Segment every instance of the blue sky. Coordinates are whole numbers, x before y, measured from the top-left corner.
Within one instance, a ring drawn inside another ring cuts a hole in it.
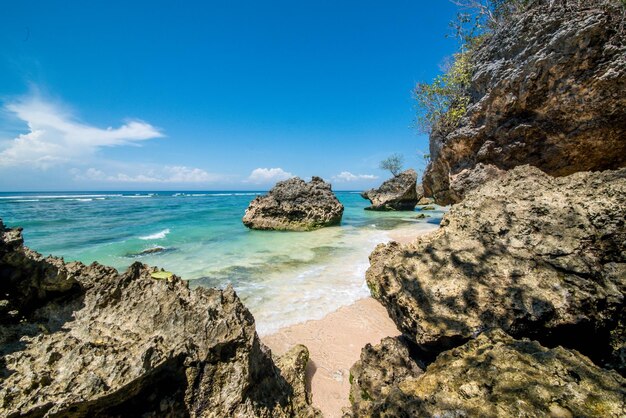
[[[277,180],[294,174],[305,178],[315,174],[333,182],[335,190],[355,190],[377,185],[388,176],[377,167],[380,160],[392,153],[404,153],[407,167],[424,168],[420,152],[428,151],[428,139],[415,130],[411,89],[417,81],[429,81],[439,73],[442,62],[455,51],[456,42],[446,37],[449,22],[457,11],[449,1],[244,1],[167,2],[163,1],[22,1],[4,2],[0,15],[0,191],[39,190],[208,190],[267,189]]]

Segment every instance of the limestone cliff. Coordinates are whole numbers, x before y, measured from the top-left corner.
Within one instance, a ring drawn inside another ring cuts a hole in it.
[[[618,0],[592,0],[582,2],[564,1],[536,1],[530,9],[489,35],[471,54],[470,107],[456,128],[449,133],[432,132],[430,143],[431,162],[425,173],[423,184],[427,196],[433,196],[441,205],[459,202],[468,191],[518,165],[530,164],[553,176],[564,176],[580,171],[591,171],[621,168],[626,164],[626,7]]]

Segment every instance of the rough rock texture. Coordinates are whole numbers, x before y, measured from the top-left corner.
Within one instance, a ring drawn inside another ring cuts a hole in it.
[[[360,195],[365,199],[369,199],[372,205],[365,209],[372,210],[382,211],[403,210],[413,210],[419,199],[416,186],[417,174],[413,169],[409,169],[386,181],[377,189],[372,189],[364,192]]]
[[[580,171],[590,171],[621,168],[626,165],[626,53],[625,6],[614,0],[611,6],[593,6],[600,1],[558,2],[551,7],[540,1],[516,20],[488,37],[472,56],[473,70],[470,92],[471,104],[466,115],[455,130],[446,135],[436,131],[431,135],[430,150],[432,161],[425,174],[423,182],[427,196],[433,196],[440,205],[459,202],[468,191],[518,165],[531,164],[554,176],[564,176]]]
[[[309,184],[297,177],[284,181],[278,182],[275,186],[267,195],[257,197],[252,201],[247,209],[243,218],[244,225],[252,229],[271,230],[286,230],[303,231],[312,230],[327,226],[340,224],[344,208],[333,193],[331,189],[331,185],[319,177],[314,176]]]
[[[577,352],[559,347],[549,350],[536,342],[525,339],[517,341],[498,329],[482,334],[464,345],[441,354],[421,375],[404,379],[389,389],[389,394],[381,400],[371,403],[368,410],[355,413],[355,417],[554,417],[580,417],[617,418],[626,415],[626,380],[618,374],[601,369]]]
[[[427,205],[431,205],[434,203],[434,199],[429,197],[425,197],[424,189],[421,183],[417,183],[416,187],[417,203],[418,206]]]
[[[365,276],[373,296],[385,306],[401,331],[424,349],[436,352],[460,344],[486,328],[499,327],[516,337],[530,337],[550,346],[557,344],[577,349],[602,365],[626,372],[624,336],[626,275],[626,169],[596,173],[579,173],[556,179],[530,166],[520,166],[467,195],[464,201],[453,206],[442,220],[440,229],[409,244],[380,244],[370,256],[371,265]]]
[[[367,415],[376,403],[382,401],[397,384],[409,378],[417,377],[422,373],[422,369],[410,356],[408,346],[399,338],[386,337],[376,346],[368,344],[362,349],[360,360],[355,363],[350,371],[350,381],[351,385],[350,398],[352,406],[351,413],[358,417]]]
[[[6,229],[0,220],[0,294],[5,298],[0,303],[0,415],[7,417],[71,416],[76,417],[132,416],[207,417],[236,416],[240,417],[313,416],[316,412],[309,405],[302,380],[292,378],[303,375],[306,362],[281,359],[284,375],[273,363],[269,352],[260,342],[255,331],[253,318],[230,287],[225,290],[199,288],[191,292],[185,282],[175,276],[167,280],[155,280],[150,277],[151,269],[137,262],[124,273],[95,263],[89,266],[52,257],[45,258],[24,246],[20,229]]]

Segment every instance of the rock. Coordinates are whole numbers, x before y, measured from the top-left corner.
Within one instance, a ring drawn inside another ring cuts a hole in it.
[[[309,184],[297,177],[279,182],[275,186],[267,195],[256,197],[250,204],[245,213],[243,220],[244,225],[252,229],[306,231],[339,224],[341,220],[344,208],[333,193],[331,189],[331,185],[319,177],[314,176]]]
[[[301,415],[297,417],[322,417],[321,412],[316,409],[310,407],[311,401],[311,394],[307,391],[306,374],[306,370],[309,359],[309,351],[304,345],[298,344],[292,348],[276,360],[276,365],[280,370],[283,377],[290,385],[293,389],[292,399],[294,404],[294,411],[300,411]]]
[[[364,192],[360,195],[365,199],[369,199],[372,205],[366,209],[371,210],[382,211],[401,210],[412,211],[415,207],[419,198],[418,197],[416,188],[417,174],[414,169],[409,169],[386,181],[377,189],[372,189]]]
[[[423,219],[431,217],[429,216],[431,215],[427,215],[422,213],[420,214],[416,216],[415,215],[415,219]]]
[[[148,248],[138,252],[125,254],[128,257],[132,257],[130,258],[138,257],[160,253],[171,251],[174,249],[170,249],[160,246],[156,246],[154,247]]]
[[[417,206],[430,205],[434,204],[434,199],[429,197],[424,196],[424,191],[423,187],[421,183],[417,183],[416,186],[417,203],[416,204]]]
[[[467,192],[519,165],[530,164],[553,176],[565,176],[576,172],[615,169],[626,166],[626,35],[623,26],[623,2],[616,1],[587,2],[537,2],[508,25],[487,36],[470,57],[473,69],[470,86],[470,106],[456,129],[449,133],[433,132],[430,139],[431,162],[425,173],[423,182],[426,193],[442,205],[460,202]]]
[[[454,205],[442,220],[440,230],[404,245],[393,242],[379,245],[370,256],[371,265],[365,276],[373,296],[384,305],[401,331],[423,349],[436,353],[461,343],[487,328],[499,327],[517,338],[530,337],[548,346],[558,344],[579,350],[601,365],[626,372],[624,344],[626,273],[626,170],[574,174],[566,177],[554,178],[531,166],[521,166],[467,194],[463,202]]]
[[[383,400],[395,386],[408,378],[418,377],[422,373],[422,369],[410,356],[408,348],[400,338],[386,337],[376,346],[368,344],[362,349],[360,359],[353,366],[350,371],[350,399],[352,406],[352,413],[356,417],[366,416],[375,404]]]
[[[285,366],[282,374],[273,362],[268,349],[262,345],[255,331],[254,320],[230,286],[224,290],[200,288],[190,290],[186,282],[175,276],[170,280],[153,280],[149,275],[156,270],[136,262],[122,275],[114,269],[94,263],[89,266],[52,257],[45,258],[25,247],[19,229],[6,229],[0,222],[0,292],[18,314],[13,316],[0,312],[0,415],[9,417],[26,416],[73,416],[215,417],[219,416],[274,417],[310,416],[317,412],[310,407],[304,386],[287,377],[295,373]]]
[[[443,353],[420,375],[407,377],[389,389],[389,394],[380,401],[373,403],[366,412],[361,411],[353,416],[394,417],[602,417],[622,417],[626,408],[626,380],[617,373],[601,369],[578,352],[560,347],[549,349],[527,339],[515,340],[498,329],[482,334],[464,345]]]
[[[432,211],[436,209],[434,206],[433,206],[427,205],[429,206],[424,206],[419,209],[422,211]]]

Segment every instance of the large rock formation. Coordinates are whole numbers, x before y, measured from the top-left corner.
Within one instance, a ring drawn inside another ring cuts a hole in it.
[[[421,197],[417,195],[416,180],[417,182],[417,174],[413,169],[409,169],[386,181],[377,189],[372,189],[364,192],[360,195],[365,199],[370,200],[371,206],[365,209],[371,210],[384,211],[405,210],[412,211]]]
[[[617,373],[601,369],[577,352],[560,347],[549,349],[534,341],[514,339],[499,330],[493,330],[482,334],[464,345],[441,354],[424,372],[406,369],[402,378],[393,382],[390,387],[385,379],[368,380],[372,396],[353,399],[352,417],[511,417],[579,417],[616,418],[624,416],[626,409],[626,380]],[[363,355],[358,369],[352,368],[353,377],[352,388],[356,388],[363,377],[370,378],[372,370],[377,371],[381,361],[395,363],[397,355],[390,356],[381,346],[368,349],[376,354]],[[400,360],[404,363],[410,361],[405,350]]]
[[[564,176],[580,171],[615,169],[626,165],[626,42],[624,24],[625,5],[617,0],[594,0],[582,2],[555,2],[539,1],[509,24],[487,36],[482,44],[472,53],[471,60],[473,66],[470,90],[471,103],[465,116],[456,129],[449,133],[432,132],[430,146],[431,163],[426,171],[423,182],[427,196],[433,196],[440,205],[459,202],[468,191],[518,165],[531,164],[554,176]]]
[[[309,184],[297,177],[284,181],[278,182],[272,190],[265,196],[258,196],[252,201],[247,209],[243,218],[244,225],[252,229],[306,231],[339,224],[342,217],[344,208],[331,190],[331,185],[319,177],[314,176]]]
[[[27,416],[32,417],[54,416],[91,417],[118,416],[220,417],[224,416],[255,417],[313,416],[317,413],[309,405],[303,377],[308,352],[300,346],[279,361],[280,369],[275,366],[269,352],[257,338],[253,318],[230,287],[225,290],[199,288],[191,292],[186,282],[174,276],[166,280],[156,280],[150,277],[154,269],[135,262],[123,275],[112,268],[94,263],[89,266],[52,257],[45,258],[24,246],[20,229],[6,229],[0,220],[0,336],[0,415],[7,417]]]
[[[577,173],[567,177],[554,178],[531,166],[520,166],[467,195],[463,202],[454,205],[444,217],[439,230],[404,246],[395,242],[379,245],[370,257],[371,266],[365,275],[373,296],[383,303],[402,332],[425,350],[439,351],[461,343],[487,328],[499,327],[516,337],[531,337],[549,346],[559,344],[579,350],[600,364],[626,371],[625,307],[626,275],[626,169],[596,173]]]

